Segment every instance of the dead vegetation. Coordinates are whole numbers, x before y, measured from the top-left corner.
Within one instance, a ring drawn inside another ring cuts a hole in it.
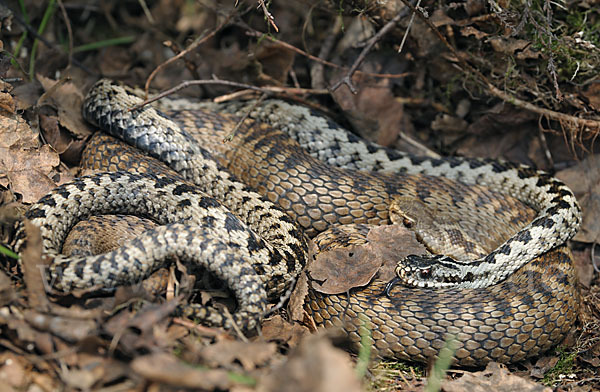
[[[493,364],[483,371],[451,370],[442,382],[443,390],[541,390],[545,389],[583,391],[600,390],[600,294],[595,243],[600,239],[598,190],[600,168],[593,149],[600,127],[600,14],[598,1],[551,2],[547,0],[520,2],[470,0],[459,3],[444,2],[303,0],[293,1],[136,0],[120,1],[47,0],[0,1],[2,57],[0,63],[0,217],[4,244],[10,240],[12,225],[27,205],[74,176],[81,152],[93,129],[82,120],[79,107],[86,90],[100,75],[161,92],[192,79],[179,94],[205,99],[225,100],[257,96],[278,96],[318,108],[364,136],[385,145],[430,156],[451,154],[509,159],[553,171],[574,190],[584,210],[584,225],[572,244],[581,283],[583,309],[577,329],[561,348],[535,360],[506,367]],[[38,272],[41,258],[33,227],[27,254],[23,256],[23,280],[16,276],[14,258],[2,247],[4,273],[0,275],[0,383],[7,390],[91,390],[159,389],[348,391],[357,390],[423,390],[430,370],[394,362],[369,362],[337,348],[343,340],[333,330],[311,335],[312,323],[290,323],[282,313],[265,320],[258,336],[245,337],[170,317],[177,296],[155,301],[143,290],[122,287],[113,294],[91,299],[86,292],[60,296],[48,291]],[[356,373],[368,363],[367,372]]]

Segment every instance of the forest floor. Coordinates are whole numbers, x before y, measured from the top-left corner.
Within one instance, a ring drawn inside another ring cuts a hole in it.
[[[90,2],[82,0],[0,1],[0,77],[0,218],[4,243],[10,245],[11,229],[27,207],[55,187],[76,177],[81,153],[94,129],[81,117],[81,103],[89,87],[102,76],[161,92],[189,79],[205,81],[176,92],[183,96],[220,101],[267,95],[309,105],[363,136],[380,144],[426,156],[452,155],[506,159],[553,172],[575,192],[584,213],[583,227],[570,243],[579,280],[582,307],[574,329],[560,346],[539,357],[506,366],[491,363],[486,369],[451,368],[440,378],[435,375],[435,366],[364,358],[341,349],[336,331],[314,331],[310,320],[291,322],[283,310],[263,321],[259,336],[241,337],[232,332],[200,326],[191,321],[170,316],[178,297],[167,293],[166,300],[149,302],[145,293],[122,287],[112,295],[90,298],[86,292],[63,295],[47,291],[43,281],[29,269],[20,280],[8,247],[0,249],[4,268],[0,278],[0,391],[107,390],[250,390],[285,391],[434,390],[437,382],[444,391],[497,391],[523,390],[600,391],[600,260],[593,251],[600,238],[600,161],[594,156],[594,143],[600,129],[600,3],[596,0],[580,0],[568,3],[537,0],[525,3],[470,0],[460,3],[426,1],[419,4],[427,12],[429,24],[418,17],[411,23],[411,12],[402,1],[256,1],[114,0]],[[27,247],[36,250],[34,236]]]

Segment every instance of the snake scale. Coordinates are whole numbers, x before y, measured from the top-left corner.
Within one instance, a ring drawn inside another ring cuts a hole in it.
[[[45,253],[53,260],[48,273],[55,288],[66,291],[78,287],[111,286],[134,281],[165,264],[164,258],[174,255],[212,271],[232,288],[238,300],[238,310],[229,318],[217,309],[191,305],[181,306],[178,312],[217,325],[251,328],[265,311],[268,300],[276,300],[307,262],[307,239],[340,224],[389,224],[389,207],[395,199],[408,197],[460,211],[467,222],[475,214],[472,227],[481,227],[488,220],[490,228],[522,224],[524,217],[509,200],[514,198],[537,211],[535,219],[517,230],[498,234],[497,246],[488,255],[472,260],[456,260],[447,256],[418,256],[398,263],[397,272],[408,286],[395,285],[387,297],[380,295],[386,282],[375,281],[349,295],[323,295],[311,290],[306,308],[319,325],[343,323],[352,340],[357,341],[361,313],[372,325],[374,346],[379,355],[425,362],[437,353],[449,335],[457,338],[457,364],[478,365],[491,361],[513,362],[535,355],[558,343],[572,327],[579,310],[579,298],[570,254],[564,243],[577,232],[582,214],[569,188],[547,174],[523,166],[488,160],[452,158],[428,159],[403,154],[359,140],[330,121],[296,105],[287,125],[308,123],[307,131],[291,132],[298,142],[265,122],[246,120],[229,143],[223,143],[237,121],[235,116],[203,110],[168,108],[161,112],[151,107],[129,110],[141,101],[130,88],[103,79],[90,90],[83,105],[84,117],[106,133],[118,137],[135,148],[105,139],[86,159],[89,165],[120,171],[85,176],[57,188],[30,208],[26,216],[41,228]],[[151,218],[161,225],[113,252],[91,257],[60,255],[61,245],[71,228],[79,221],[96,214],[132,214]],[[138,150],[162,161],[171,169],[141,158]],[[25,242],[24,230],[17,231],[17,252]],[[258,108],[277,124],[271,107]],[[317,143],[308,136],[312,130],[323,136]],[[272,105],[279,108],[288,104],[276,100]],[[297,143],[317,157],[308,155]],[[104,154],[113,149],[112,159]],[[355,169],[372,170],[369,174]]]

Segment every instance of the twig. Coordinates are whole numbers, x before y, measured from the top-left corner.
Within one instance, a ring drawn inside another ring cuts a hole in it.
[[[549,164],[549,167],[555,167],[554,165],[554,161],[551,153],[548,147],[547,141],[545,136],[542,124],[542,117],[540,116],[538,121],[538,125],[539,137],[542,149]]]
[[[139,3],[142,8],[145,15],[149,22],[149,23],[153,25],[155,22],[155,21],[147,5],[145,0],[138,0]]]
[[[328,90],[318,90],[298,88],[289,88],[274,86],[259,87],[247,84],[224,80],[214,77],[213,79],[203,80],[194,80],[184,81],[174,87],[164,91],[153,97],[145,100],[141,103],[129,109],[130,111],[139,109],[148,104],[156,101],[161,98],[165,97],[185,88],[196,85],[224,85],[234,87],[247,89],[260,92],[266,94],[280,93],[297,94],[328,94]]]
[[[232,315],[226,307],[223,308],[223,313],[225,314],[226,318],[230,320],[231,322],[231,326],[238,336],[239,339],[246,343],[248,342],[248,339],[244,334],[241,329],[234,320]]]
[[[253,37],[267,39],[299,54],[309,59],[334,68],[345,70],[349,69],[349,68],[324,60],[298,48],[284,41],[282,41],[258,31],[257,31],[242,23],[236,23],[247,30],[247,35]],[[411,73],[392,74],[372,73],[356,70],[355,73],[379,78],[404,78]]]
[[[71,66],[72,62],[73,48],[73,34],[71,25],[70,20],[67,13],[63,3],[62,0],[57,0],[57,2],[61,10],[62,15],[67,29],[68,35],[69,46],[68,59],[68,63],[67,68],[68,70]]]
[[[318,56],[320,59],[324,59],[328,58],[338,35],[343,27],[342,17],[338,15],[335,19],[334,23],[328,32],[319,52]],[[324,65],[322,62],[315,62],[310,66],[311,84],[312,88],[325,88]]]
[[[290,280],[288,289],[286,291],[280,298],[277,304],[265,312],[261,315],[261,319],[263,319],[268,316],[272,314],[276,311],[283,307],[283,306],[286,302],[291,296],[297,283],[298,279],[299,278],[295,277]]]
[[[241,118],[240,118],[231,131],[223,140],[224,143],[229,142],[232,140],[235,134],[243,123],[249,116],[252,111],[268,96],[265,92],[259,98],[255,100],[251,107],[247,109]]]
[[[351,79],[353,75],[364,60],[374,45],[386,34],[392,29],[399,20],[408,14],[408,8],[403,8],[395,17],[388,22],[371,38],[347,73],[344,77],[333,85],[330,89],[332,92],[336,90],[343,84],[347,85],[350,90],[354,95],[357,91],[352,83]]]
[[[280,32],[277,26],[274,21],[274,17],[272,15],[268,10],[264,0],[258,0],[259,5],[262,9],[266,19],[267,19],[276,32]]]
[[[417,15],[421,18],[438,37],[443,44],[449,49],[456,58],[465,73],[472,73],[477,76],[493,96],[513,105],[550,118],[558,121],[571,123],[582,127],[586,127],[600,131],[600,118],[595,117],[588,119],[584,119],[547,109],[539,107],[503,92],[490,82],[485,75],[465,61],[464,57],[460,55],[456,49],[452,46],[432,23],[429,19],[424,17],[421,12],[416,9],[408,0],[402,0],[402,2],[414,11],[417,11]]]
[[[151,82],[154,78],[157,73],[165,67],[181,58],[211,38],[224,27],[227,25],[234,15],[234,13],[230,13],[225,19],[222,23],[209,33],[203,37],[199,37],[191,44],[185,49],[173,57],[158,65],[151,73],[147,79],[144,87],[146,98],[148,95],[149,87]]]
[[[407,27],[400,44],[397,53],[401,53],[407,38],[414,22],[415,14],[413,11]],[[421,1],[422,0],[418,0],[415,6],[418,9],[420,5]]]

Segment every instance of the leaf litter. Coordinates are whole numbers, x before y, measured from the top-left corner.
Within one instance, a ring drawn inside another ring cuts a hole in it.
[[[370,242],[355,248],[321,253],[310,270],[311,283],[302,276],[288,307],[265,319],[259,333],[240,338],[235,332],[215,330],[169,316],[180,297],[161,303],[150,303],[151,295],[127,287],[97,298],[84,291],[63,296],[46,290],[39,271],[44,264],[33,239],[24,258],[27,285],[15,280],[11,268],[0,276],[0,344],[8,350],[0,354],[0,382],[13,390],[31,387],[82,389],[184,388],[210,390],[266,390],[348,391],[368,389],[370,381],[355,378],[355,357],[336,347],[337,339],[322,333],[311,335],[315,328],[303,315],[302,298],[315,281],[324,282],[326,292],[344,292],[367,283],[375,274],[390,277],[393,257],[401,252],[416,253],[420,244],[399,228],[376,228],[370,234]],[[503,157],[549,169],[571,166],[557,174],[576,192],[584,210],[584,226],[576,238],[574,252],[583,285],[584,310],[578,337],[567,343],[578,354],[574,362],[579,381],[568,374],[552,384],[564,389],[583,390],[598,383],[600,324],[598,274],[592,262],[598,237],[595,177],[599,171],[593,153],[593,134],[573,120],[579,114],[598,110],[599,94],[597,79],[576,90],[561,82],[564,100],[556,100],[548,76],[538,71],[549,55],[521,35],[496,35],[485,3],[466,2],[463,15],[449,8],[434,10],[433,24],[457,35],[459,56],[449,53],[427,26],[417,21],[401,54],[393,51],[405,29],[395,31],[368,53],[353,80],[357,94],[342,86],[329,97],[309,102],[379,143],[427,155],[457,153],[467,156]],[[302,53],[318,53],[329,37],[321,34],[331,28],[330,36],[344,38],[318,56],[349,67],[366,41],[404,7],[399,0],[362,10],[360,16],[341,16],[338,2],[324,1],[324,8],[332,5],[333,13],[316,7],[308,18],[305,7],[294,2],[272,5],[270,10],[281,33],[275,39],[292,43],[292,47],[248,37],[269,30],[251,1],[248,8],[213,9],[196,2],[191,9],[167,1],[150,3],[149,13],[154,16],[152,31],[144,9],[120,8],[115,2],[105,5],[111,31],[135,37],[130,47],[109,46],[70,57],[56,46],[39,45],[34,81],[2,84],[0,94],[0,187],[3,203],[32,203],[57,185],[72,179],[76,164],[91,129],[81,118],[80,101],[94,78],[89,68],[139,86],[157,65],[184,49],[187,37],[218,30],[226,9],[241,18],[153,79],[155,88],[171,87],[183,79],[220,77],[257,85],[310,86],[310,78],[323,80],[326,88],[348,72],[332,65],[319,68]],[[442,390],[548,390],[536,380],[565,363],[563,355],[550,353],[530,363],[505,367],[491,363],[483,372],[458,371],[442,384]],[[552,123],[535,112],[494,100],[458,71],[459,57],[477,58],[477,64],[497,84],[521,97],[537,96],[536,104],[547,106]],[[92,24],[105,24],[104,16],[92,9],[84,19],[77,0],[66,9],[77,45],[100,40]],[[412,371],[396,370],[384,379],[372,380],[381,390],[422,389],[426,382]],[[25,29],[12,20],[12,31],[5,30],[12,15],[2,13],[2,43],[15,42]],[[53,43],[66,32],[66,21],[56,13],[43,37]],[[27,69],[26,50],[16,56],[22,68],[0,63],[3,77],[24,77],[18,69]],[[231,91],[223,85],[189,89],[182,94],[210,97]],[[45,11],[32,1],[23,2],[34,24]],[[185,268],[165,273],[173,288],[185,280]],[[590,51],[589,62],[597,61],[594,43],[584,36],[580,39]],[[17,209],[0,210],[3,222],[18,219]],[[334,18],[343,18],[346,29],[335,29]],[[580,74],[591,75],[584,61],[580,61]],[[512,18],[508,8],[498,18]],[[34,44],[30,36],[24,41],[27,48]],[[567,119],[554,116],[558,112],[572,116]],[[573,166],[574,156],[586,158]],[[386,248],[385,241],[401,245]],[[374,74],[402,75],[382,78]]]

